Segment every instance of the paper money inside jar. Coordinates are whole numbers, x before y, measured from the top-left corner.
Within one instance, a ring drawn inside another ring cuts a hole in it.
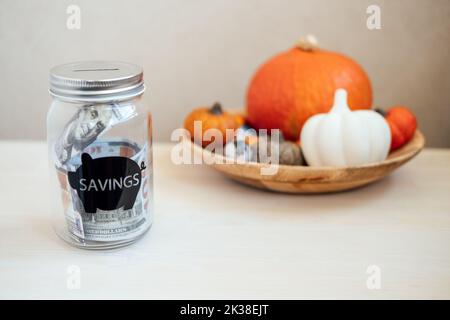
[[[89,61],[62,65],[52,68],[50,72],[50,93],[53,98],[47,117],[47,134],[52,190],[52,213],[55,230],[61,238],[75,246],[90,249],[105,249],[118,247],[132,243],[144,235],[149,229],[152,223],[153,191],[151,117],[141,98],[145,90],[142,67],[122,62]]]

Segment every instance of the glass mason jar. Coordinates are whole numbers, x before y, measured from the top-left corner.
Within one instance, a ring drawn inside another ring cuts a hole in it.
[[[74,246],[90,249],[109,249],[133,243],[148,231],[152,223],[153,199],[152,138],[151,115],[145,107],[141,98],[145,89],[142,68],[135,65],[121,62],[89,61],[66,64],[54,67],[50,72],[50,93],[53,98],[47,117],[47,135],[52,195],[52,208],[53,224],[56,232],[60,237]]]

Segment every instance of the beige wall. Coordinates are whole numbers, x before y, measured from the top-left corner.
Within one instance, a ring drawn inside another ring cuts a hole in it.
[[[149,89],[145,97],[153,112],[155,123],[155,135],[158,140],[168,140],[171,130],[179,126],[187,112],[195,106],[219,100],[227,107],[239,107],[243,105],[247,83],[257,66],[277,52],[289,48],[302,34],[313,33],[318,37],[323,47],[345,53],[357,59],[369,73],[374,86],[375,106],[406,104],[415,111],[430,146],[450,147],[450,53],[450,0],[320,0],[226,0],[88,1],[0,0],[0,113],[0,139],[43,139],[45,135],[45,116],[50,100],[48,93],[48,71],[51,66],[65,62],[88,59],[117,59],[143,64]],[[382,11],[382,30],[370,31],[366,28],[366,7],[371,4],[379,4]],[[69,4],[78,4],[81,9],[81,30],[66,29],[66,9]]]

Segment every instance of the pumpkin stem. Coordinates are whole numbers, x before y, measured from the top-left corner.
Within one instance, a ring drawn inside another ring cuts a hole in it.
[[[219,102],[216,102],[216,104],[215,102],[209,111],[211,114],[217,115],[221,115],[223,113],[221,104]]]
[[[333,107],[332,107],[330,112],[343,112],[350,111],[350,110],[347,103],[347,91],[344,89],[337,89],[335,92],[334,98],[334,102]]]
[[[316,37],[312,35],[308,35],[304,38],[302,38],[297,42],[296,47],[304,51],[313,51],[318,49],[318,41]]]
[[[387,114],[386,111],[382,110],[384,109],[379,108],[375,108],[374,112],[375,111],[384,117],[386,117]]]

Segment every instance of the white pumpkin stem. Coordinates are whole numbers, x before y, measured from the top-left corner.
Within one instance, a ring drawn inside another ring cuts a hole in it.
[[[334,98],[334,102],[333,107],[332,107],[330,112],[337,112],[341,113],[346,111],[350,112],[350,110],[347,103],[347,91],[344,89],[337,89],[335,92]]]
[[[318,49],[318,41],[316,37],[310,34],[305,37],[306,38],[302,38],[297,42],[296,46],[300,49],[304,51],[313,51]]]

